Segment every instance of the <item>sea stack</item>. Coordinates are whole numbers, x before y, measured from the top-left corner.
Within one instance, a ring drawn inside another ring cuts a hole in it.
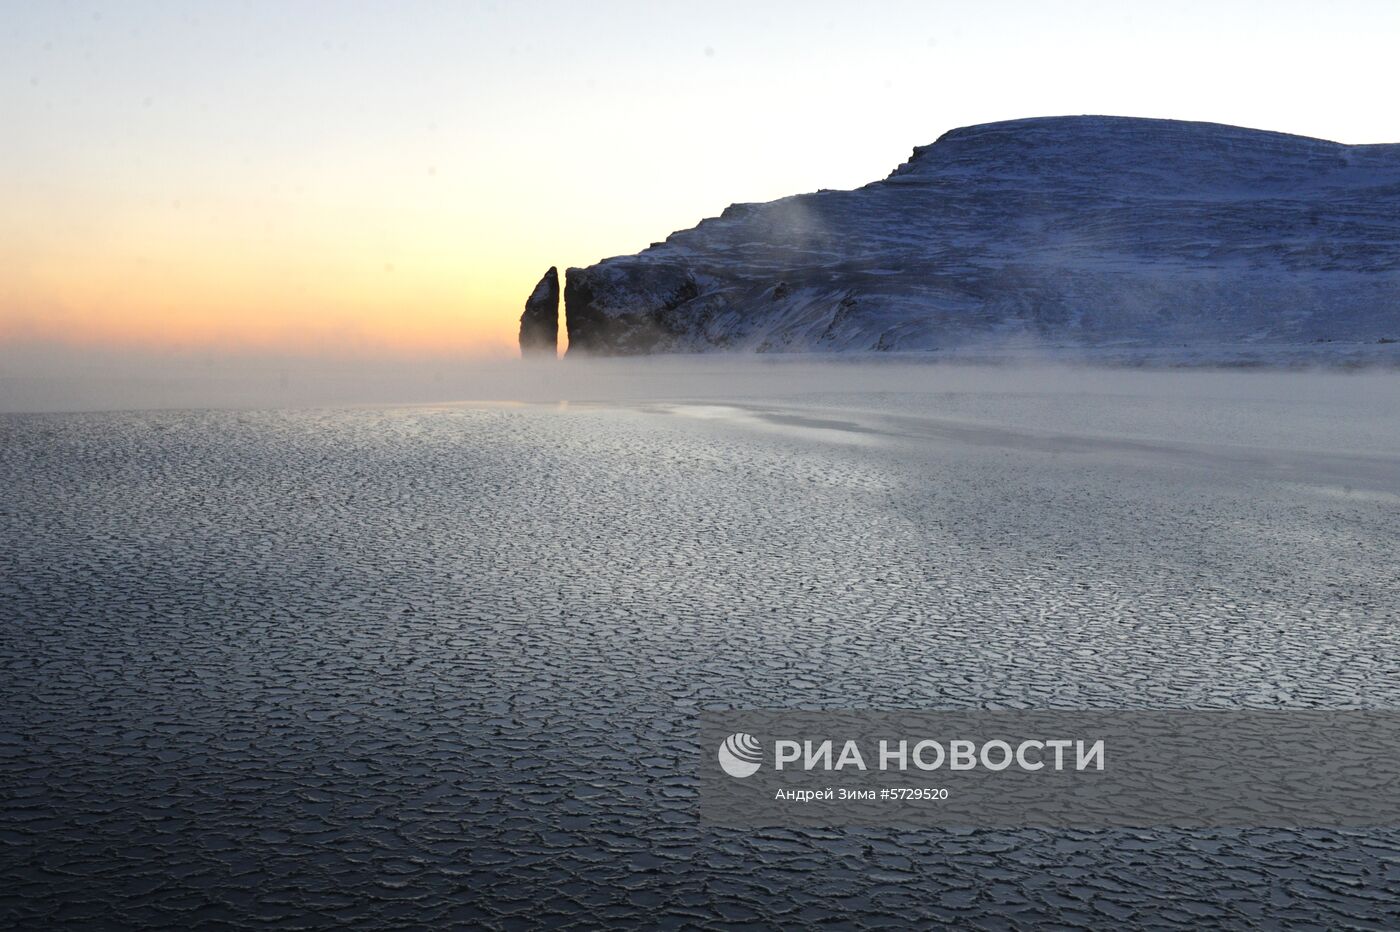
[[[519,341],[522,357],[553,357],[557,356],[558,330],[558,313],[560,286],[557,268],[551,267],[540,280],[527,300],[520,322]]]

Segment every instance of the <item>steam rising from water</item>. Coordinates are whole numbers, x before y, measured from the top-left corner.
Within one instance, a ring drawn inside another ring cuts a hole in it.
[[[1126,394],[1145,397],[1214,398],[1265,403],[1312,402],[1344,405],[1354,416],[1400,401],[1400,375],[1393,370],[1174,369],[1089,366],[1083,358],[1039,352],[997,357],[996,364],[938,361],[933,357],[867,357],[714,355],[562,360],[528,364],[517,359],[441,358],[413,361],[355,360],[243,354],[84,353],[70,349],[46,350],[0,346],[0,412],[82,411],[175,408],[251,408],[490,401],[557,403],[726,402],[761,399],[817,399],[859,395],[872,404],[888,394],[1083,396],[1097,394]]]

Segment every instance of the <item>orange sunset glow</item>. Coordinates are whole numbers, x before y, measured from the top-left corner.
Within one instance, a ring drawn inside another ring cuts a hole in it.
[[[1118,5],[1087,2],[1077,19],[1029,3],[1002,17],[974,5],[894,4],[880,17],[850,5],[819,8],[721,4],[686,29],[661,4],[618,7],[602,21],[577,4],[182,5],[146,1],[113,6],[79,3],[10,5],[0,62],[4,212],[0,212],[0,350],[35,342],[79,347],[260,350],[337,355],[513,355],[523,301],[543,272],[637,251],[734,203],[868,183],[953,126],[1040,114],[1099,112],[1214,120],[1360,142],[1400,138],[1400,118],[1352,100],[1322,99],[1302,60],[1347,70],[1358,84],[1387,84],[1385,33],[1291,7],[1275,19],[1292,25],[1285,36],[1226,6],[1123,13]],[[988,72],[980,65],[992,53],[1018,61],[1016,72]],[[1191,70],[1179,70],[1179,47],[1189,37],[1197,50]],[[1344,28],[1350,37],[1344,61],[1327,36]],[[840,35],[840,68],[823,52]],[[1262,99],[1250,83],[1265,78],[1275,92]]]

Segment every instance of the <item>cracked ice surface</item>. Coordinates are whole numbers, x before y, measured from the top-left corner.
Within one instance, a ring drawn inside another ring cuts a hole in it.
[[[832,394],[577,405],[5,416],[0,422],[0,922],[6,925],[195,924],[275,925],[804,923],[839,916],[860,927],[935,922],[1005,926],[1309,924],[1382,928],[1400,923],[1400,831],[723,831],[699,825],[694,812],[694,716],[698,709],[736,707],[1394,707],[1400,699],[1400,438],[1391,393],[1345,408],[1334,400],[1288,404],[1137,395]]]

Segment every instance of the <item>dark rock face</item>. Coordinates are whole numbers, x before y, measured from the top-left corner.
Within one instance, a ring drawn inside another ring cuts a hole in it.
[[[537,285],[527,300],[520,322],[519,342],[522,356],[553,357],[557,355],[558,330],[558,312],[560,289],[557,268],[551,267]]]
[[[648,264],[627,270],[619,280],[606,281],[583,274],[586,270],[569,269],[566,274],[565,296],[566,320],[570,353],[606,355],[648,353],[670,349],[687,325],[686,314],[676,315],[678,309],[688,306],[700,293],[698,283],[683,267],[666,264]]]
[[[1014,121],[952,130],[882,180],[851,191],[821,191],[762,204],[736,205],[641,252],[567,270],[565,296],[570,353],[619,354],[730,349],[745,351],[929,351],[981,346],[996,341],[1077,348],[1128,346],[1196,348],[1345,342],[1373,344],[1400,331],[1400,145],[1355,146],[1215,124],[1109,117],[1066,117]]]

